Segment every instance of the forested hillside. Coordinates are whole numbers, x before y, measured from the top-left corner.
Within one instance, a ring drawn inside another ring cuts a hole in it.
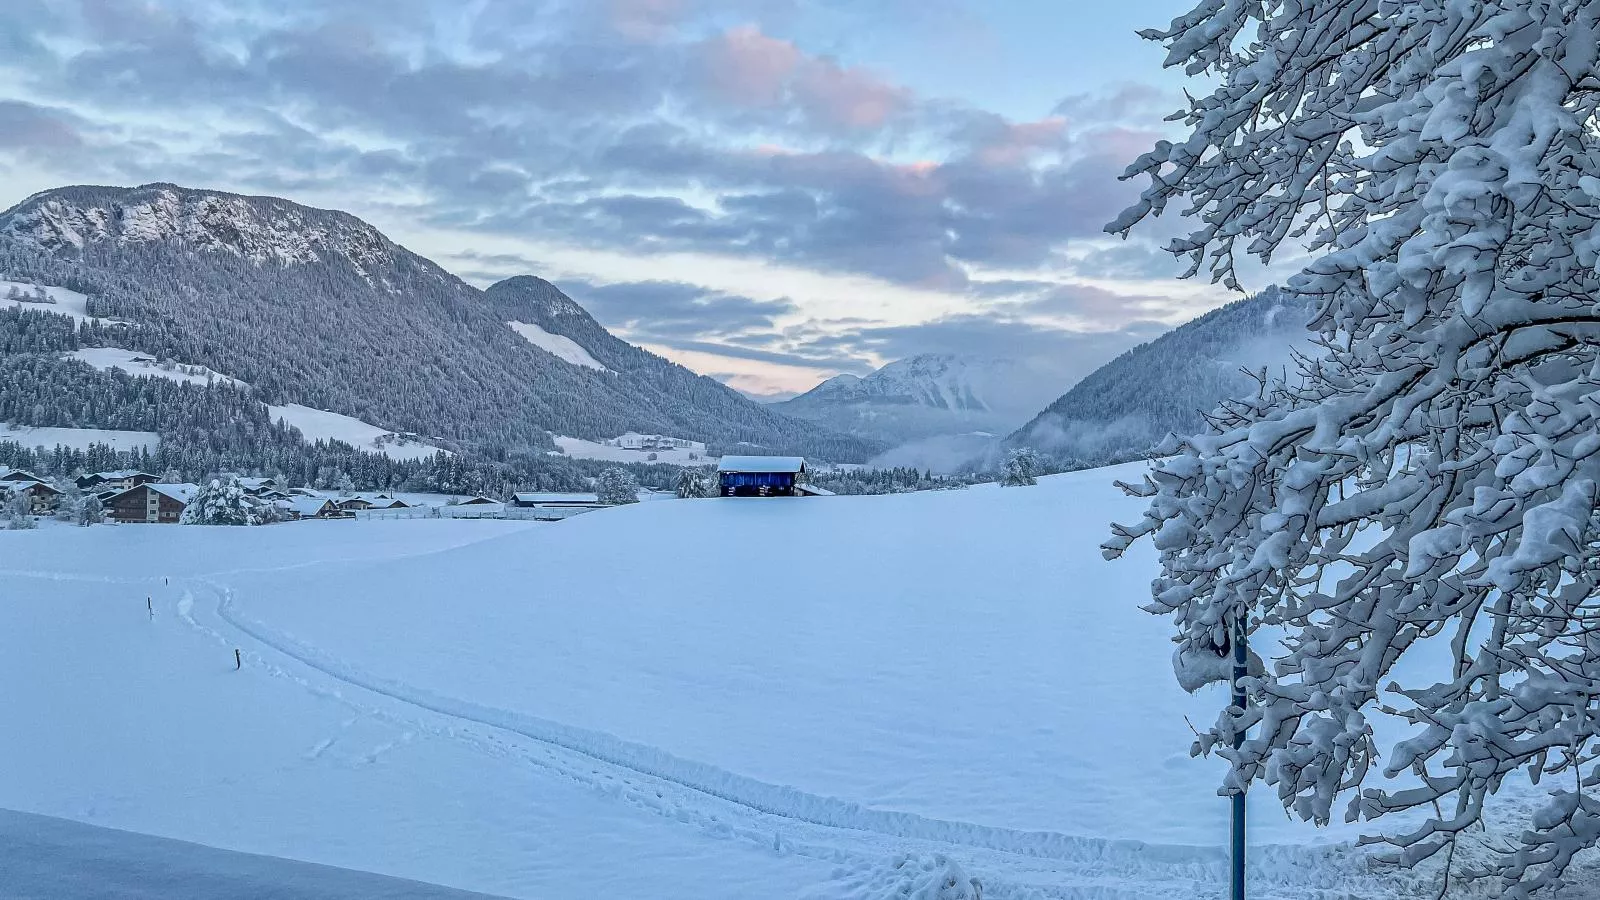
[[[1206,430],[1204,415],[1224,399],[1246,395],[1257,383],[1244,371],[1265,368],[1278,373],[1291,364],[1294,349],[1310,349],[1310,334],[1305,327],[1313,311],[1307,303],[1269,288],[1260,293],[1219,308],[1127,352],[1089,375],[1006,440],[1009,446],[1032,446],[1068,465],[1100,465],[1140,457],[1170,433],[1193,434]]]
[[[715,383],[615,339],[549,284],[539,290],[578,311],[562,319],[612,370],[599,371],[570,363],[522,338],[506,323],[516,316],[549,318],[519,280],[481,292],[347,214],[303,207],[281,200],[154,185],[137,188],[73,187],[37,194],[0,216],[0,272],[13,281],[62,286],[88,295],[88,313],[134,323],[91,330],[78,336],[85,346],[117,346],[215,369],[252,386],[255,398],[268,403],[296,403],[349,415],[395,431],[415,433],[464,452],[490,456],[551,448],[550,432],[600,440],[631,430],[680,436],[722,445],[742,443],[845,461],[865,459],[875,446],[775,414]],[[17,320],[0,339],[8,354],[39,351],[37,332],[66,326]]]

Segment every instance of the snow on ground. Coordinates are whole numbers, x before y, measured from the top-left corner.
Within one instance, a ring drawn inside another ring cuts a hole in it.
[[[28,448],[44,447],[50,449],[62,445],[75,449],[83,450],[96,443],[105,444],[117,450],[124,451],[146,448],[155,450],[159,442],[158,435],[154,432],[24,426],[0,423],[0,441],[14,441]]]
[[[627,449],[573,437],[555,436],[554,440],[563,454],[576,458],[615,462],[645,463],[650,462],[680,465],[709,465],[716,461],[703,453],[684,449],[658,450],[651,451]],[[655,461],[648,459],[652,452],[656,457]]]
[[[87,295],[61,287],[6,280],[0,280],[0,308],[20,306],[25,309],[36,310],[67,315],[78,321],[89,321],[93,319],[87,312]],[[36,287],[43,287],[46,293],[56,301],[51,304],[24,303],[20,301],[8,299],[6,295],[14,288],[25,294],[31,294]]]
[[[183,383],[205,385],[213,381],[238,387],[245,386],[242,382],[202,366],[168,362],[156,362],[147,354],[117,348],[99,347],[82,349],[65,354],[66,358],[81,360],[101,371],[118,369],[130,375],[159,377]]]
[[[550,333],[536,324],[512,321],[507,323],[515,332],[536,346],[571,364],[599,371],[610,371],[591,355],[589,351],[567,336]]]
[[[1113,564],[1099,558],[1106,523],[1139,509],[1109,484],[1136,467],[1047,478],[1038,487],[814,499],[673,501],[611,508],[552,526],[500,521],[327,521],[249,529],[141,525],[0,533],[0,582],[7,598],[7,628],[0,630],[0,682],[25,688],[0,693],[0,761],[27,778],[0,779],[0,807],[511,897],[822,898],[977,897],[990,898],[1216,898],[1226,883],[1227,802],[1216,796],[1219,761],[1189,759],[1186,716],[1208,722],[1220,698],[1186,696],[1172,683],[1167,624],[1138,610],[1154,563],[1148,546]],[[1387,900],[1423,893],[1432,883],[1371,870],[1363,853],[1332,843],[1355,833],[1289,823],[1267,789],[1252,795],[1252,897]]]
[[[269,414],[274,421],[281,420],[298,429],[307,442],[319,440],[339,440],[363,451],[383,454],[398,460],[423,459],[442,451],[438,448],[418,441],[402,439],[394,433],[349,416],[311,408],[296,403],[282,406],[268,406]]]
[[[487,896],[388,877],[277,858],[226,851],[195,844],[88,825],[68,820],[0,810],[0,894],[11,900],[90,900],[94,898],[180,897],[189,900],[238,900],[242,897],[292,897],[298,900],[340,900],[351,897],[382,897],[388,900],[488,900]]]

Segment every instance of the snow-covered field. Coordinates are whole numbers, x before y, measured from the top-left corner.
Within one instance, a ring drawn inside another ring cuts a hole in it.
[[[144,448],[155,450],[159,442],[158,435],[154,432],[24,426],[0,423],[0,441],[14,441],[28,448],[44,447],[51,450],[58,445],[83,450],[96,443],[105,444],[119,451],[133,450]]]
[[[150,361],[149,355],[119,348],[98,347],[81,349],[65,354],[67,358],[80,360],[102,371],[117,369],[134,376],[151,376],[164,378],[178,382],[204,385],[212,381],[242,387],[243,383],[206,367],[176,363],[163,364]]]
[[[66,315],[80,322],[93,320],[87,311],[87,296],[63,287],[44,285],[36,285],[30,282],[0,280],[0,308],[20,306],[26,309],[37,310]],[[25,294],[32,294],[36,287],[41,287],[56,302],[49,304],[23,303],[16,300],[8,299],[6,295],[14,288]]]
[[[534,345],[571,364],[600,371],[610,371],[604,365],[594,358],[590,352],[569,337],[548,332],[536,324],[513,321],[507,323],[515,332]]]
[[[298,429],[307,442],[319,440],[337,440],[363,451],[383,454],[398,460],[430,458],[441,449],[421,442],[400,439],[393,433],[350,416],[316,409],[297,404],[267,407],[273,421],[281,420]]]
[[[17,777],[0,779],[0,807],[517,898],[976,898],[1052,898],[1216,898],[1226,883],[1227,802],[1217,797],[1218,761],[1188,759],[1188,716],[1208,722],[1218,697],[1187,697],[1171,681],[1167,624],[1138,610],[1153,563],[1147,547],[1114,564],[1099,558],[1106,522],[1138,509],[1109,485],[1134,467],[1053,477],[1032,488],[766,501],[699,500],[633,504],[550,525],[500,521],[327,521],[249,529],[129,526],[0,533],[0,580],[8,603],[0,653],[0,759]],[[1252,897],[1398,899],[1424,890],[1417,880],[1370,870],[1365,855],[1338,844],[1356,832],[1289,823],[1266,789],[1252,796]]]
[[[573,437],[555,436],[554,440],[561,452],[569,457],[614,462],[628,462],[635,463],[654,462],[679,465],[710,465],[716,461],[703,453],[684,449],[658,450],[650,451],[627,449]],[[656,457],[655,461],[648,459],[652,452]]]

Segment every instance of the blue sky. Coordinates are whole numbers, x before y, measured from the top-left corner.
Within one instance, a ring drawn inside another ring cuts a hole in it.
[[[0,186],[5,204],[56,184],[163,182],[277,196],[352,212],[475,284],[526,272],[553,279],[620,335],[757,395],[800,391],[839,371],[858,372],[918,352],[1021,356],[1047,366],[1064,385],[1135,343],[1231,298],[1210,284],[1175,281],[1179,266],[1158,249],[1183,223],[1161,222],[1123,243],[1100,230],[1137,192],[1114,176],[1163,133],[1183,79],[1160,69],[1161,49],[1133,35],[1185,11],[1180,0],[1126,0],[1116,3],[949,0],[344,0],[9,0],[0,25]]]

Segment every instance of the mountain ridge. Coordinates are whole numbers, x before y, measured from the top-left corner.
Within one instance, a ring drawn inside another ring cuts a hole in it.
[[[70,186],[33,195],[0,215],[0,272],[45,284],[65,285],[88,295],[91,315],[134,322],[115,338],[126,348],[209,367],[251,384],[265,402],[300,403],[472,449],[552,449],[552,433],[598,440],[631,431],[671,434],[719,445],[749,445],[847,461],[864,459],[875,445],[779,414],[718,383],[616,338],[551,283],[525,275],[479,290],[347,212],[315,209],[276,197],[255,197],[160,183],[136,187]],[[519,335],[509,324],[520,316],[607,358],[611,373],[574,364]]]

